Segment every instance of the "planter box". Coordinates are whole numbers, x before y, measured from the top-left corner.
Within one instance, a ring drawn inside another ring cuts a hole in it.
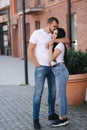
[[[80,104],[85,101],[86,92],[87,86],[87,73],[83,74],[79,74],[73,75],[69,75],[69,78],[67,82],[67,93],[66,91],[67,95],[68,105],[76,105]]]

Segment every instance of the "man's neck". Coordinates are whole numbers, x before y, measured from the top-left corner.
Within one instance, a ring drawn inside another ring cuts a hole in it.
[[[51,33],[48,26],[44,28],[42,29],[47,33]]]

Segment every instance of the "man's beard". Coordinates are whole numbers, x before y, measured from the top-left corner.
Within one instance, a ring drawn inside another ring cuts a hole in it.
[[[52,33],[53,33],[53,32],[49,26],[49,32]]]

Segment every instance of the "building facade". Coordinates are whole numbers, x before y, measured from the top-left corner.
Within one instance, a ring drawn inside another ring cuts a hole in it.
[[[69,32],[69,19],[68,14],[69,16],[68,9],[68,0],[44,0],[46,1],[40,0],[25,0],[25,7],[26,25],[26,44],[28,45],[30,36],[35,29],[42,28],[47,25],[47,20],[48,18],[53,16],[58,18],[60,22],[60,27],[62,27],[66,30],[67,36],[68,38]],[[71,8],[70,7],[71,15],[71,31],[72,41],[75,41],[71,43],[75,50],[87,51],[87,42],[86,44],[87,38],[87,0],[70,0]],[[17,57],[23,58],[24,47],[23,42],[23,4],[22,0],[10,0],[10,20],[11,38],[11,48],[12,56]]]
[[[11,54],[11,50],[10,52],[11,49],[10,36],[10,25],[9,27],[10,23],[10,17],[9,4],[9,0],[0,0],[0,54],[3,55],[10,55]]]

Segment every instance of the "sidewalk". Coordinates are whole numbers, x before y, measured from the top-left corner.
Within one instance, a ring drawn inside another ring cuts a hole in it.
[[[29,85],[24,86],[25,81],[24,80],[24,61],[20,59],[7,56],[0,56],[0,130],[33,130],[32,111],[32,104],[34,80],[33,74],[34,72],[34,66],[29,61],[28,63],[29,71],[28,69],[29,77]],[[43,96],[42,98],[40,116],[40,122],[42,126],[42,129],[40,130],[87,130],[87,103],[79,106],[69,106],[69,125],[68,125],[64,127],[52,128],[50,124],[52,123],[47,119],[48,117],[48,106],[47,102],[48,90],[47,86],[46,88],[45,86]],[[57,114],[58,112],[58,106],[56,103],[56,107],[55,109]],[[46,83],[45,85],[46,86]]]
[[[23,60],[19,58],[14,58],[11,56],[0,56],[0,76],[1,74],[0,79],[0,85],[19,85],[23,84],[21,85],[25,84],[25,71],[24,60]],[[34,86],[35,82],[34,81],[34,64],[33,66],[32,62],[28,61],[28,81],[30,85]],[[47,84],[45,81],[45,85],[47,88]]]
[[[33,130],[32,111],[32,105],[33,91],[33,87],[31,86],[8,86],[0,85],[0,130]],[[40,122],[42,126],[42,129],[40,130],[87,130],[87,104],[83,106],[71,107],[69,107],[69,125],[68,125],[64,127],[52,128],[50,124],[52,123],[46,118],[48,118],[48,114],[47,112],[48,108],[47,99],[47,88],[44,88],[44,91],[42,99],[40,115]],[[58,106],[56,103],[56,112],[58,112]]]
[[[23,60],[19,58],[14,58],[11,56],[0,56],[0,76],[1,74],[0,79],[0,85],[16,85],[25,84],[25,74],[24,76],[25,72],[24,65],[24,60]],[[28,73],[29,77],[28,78],[29,84],[34,85],[34,75],[33,77],[34,73],[34,65],[30,62],[28,62]]]

